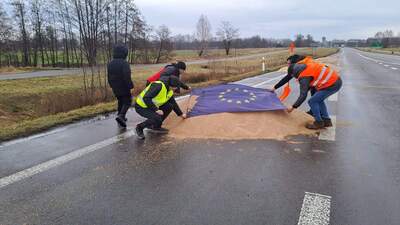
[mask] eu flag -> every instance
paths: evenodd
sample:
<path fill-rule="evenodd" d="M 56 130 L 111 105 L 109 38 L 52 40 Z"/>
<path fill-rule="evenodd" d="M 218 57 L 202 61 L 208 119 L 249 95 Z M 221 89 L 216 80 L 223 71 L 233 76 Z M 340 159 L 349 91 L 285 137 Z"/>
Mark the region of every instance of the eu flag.
<path fill-rule="evenodd" d="M 198 96 L 197 101 L 189 113 L 189 117 L 226 112 L 254 112 L 259 111 L 282 110 L 286 109 L 279 99 L 276 94 L 264 89 L 256 88 L 238 84 L 226 84 L 193 90 L 192 95 Z"/>

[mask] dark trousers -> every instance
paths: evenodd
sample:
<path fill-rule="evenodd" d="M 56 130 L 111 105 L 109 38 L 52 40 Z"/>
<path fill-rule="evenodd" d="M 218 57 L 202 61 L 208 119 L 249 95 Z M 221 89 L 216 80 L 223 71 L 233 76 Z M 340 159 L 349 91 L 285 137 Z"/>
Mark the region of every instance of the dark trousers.
<path fill-rule="evenodd" d="M 158 108 L 163 111 L 163 115 L 160 115 L 154 111 L 148 108 L 144 108 L 140 106 L 137 104 L 135 104 L 135 109 L 137 113 L 141 116 L 145 118 L 147 118 L 147 120 L 142 123 L 138 124 L 139 127 L 144 128 L 159 128 L 161 127 L 164 120 L 166 119 L 173 109 L 173 105 L 168 102 Z"/>
<path fill-rule="evenodd" d="M 130 107 L 132 103 L 132 96 L 130 95 L 125 95 L 121 96 L 116 96 L 116 97 L 118 101 L 118 106 L 117 111 L 118 109 L 118 115 L 120 115 L 124 117 L 125 119 L 125 116 Z"/>
<path fill-rule="evenodd" d="M 339 78 L 333 85 L 327 88 L 322 90 L 316 91 L 314 95 L 310 98 L 308 102 L 314 117 L 316 121 L 323 121 L 323 119 L 330 119 L 329 115 L 328 110 L 324 101 L 330 96 L 339 91 L 342 85 L 342 80 Z"/>

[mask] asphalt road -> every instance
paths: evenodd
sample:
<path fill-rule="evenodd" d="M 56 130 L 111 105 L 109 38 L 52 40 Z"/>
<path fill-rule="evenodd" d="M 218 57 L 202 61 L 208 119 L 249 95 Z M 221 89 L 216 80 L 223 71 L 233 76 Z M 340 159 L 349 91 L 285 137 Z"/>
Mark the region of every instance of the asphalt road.
<path fill-rule="evenodd" d="M 74 75 L 81 74 L 83 73 L 82 69 L 76 68 L 71 69 L 49 70 L 42 71 L 28 72 L 15 73 L 11 74 L 7 73 L 0 73 L 0 81 L 5 80 L 22 79 L 40 77 L 51 77 L 55 76 Z M 286 49 L 281 51 L 269 52 L 242 56 L 216 59 L 210 60 L 209 59 L 201 60 L 190 61 L 185 64 L 189 65 L 202 64 L 207 63 L 211 61 L 216 62 L 227 61 L 242 60 L 255 58 L 260 57 L 277 54 L 288 51 Z M 159 64 L 141 64 L 133 65 L 133 67 L 140 68 L 160 68 L 166 65 L 168 65 L 164 63 Z"/>
<path fill-rule="evenodd" d="M 286 141 L 262 140 L 243 141 L 191 140 L 179 141 L 163 137 L 150 135 L 144 142 L 137 140 L 130 130 L 121 134 L 116 126 L 113 115 L 62 127 L 45 134 L 1 144 L 0 151 L 0 224 L 207 224 L 268 224 L 275 225 L 308 224 L 363 225 L 400 225 L 400 78 L 400 58 L 361 52 L 351 49 L 344 49 L 339 53 L 344 85 L 339 95 L 330 98 L 328 106 L 332 115 L 336 115 L 336 126 L 316 137 L 294 137 Z M 278 72 L 244 80 L 239 83 L 269 87 L 283 74 Z M 130 111 L 128 124 L 131 129 L 141 119 Z M 287 102 L 294 102 L 294 93 Z"/>

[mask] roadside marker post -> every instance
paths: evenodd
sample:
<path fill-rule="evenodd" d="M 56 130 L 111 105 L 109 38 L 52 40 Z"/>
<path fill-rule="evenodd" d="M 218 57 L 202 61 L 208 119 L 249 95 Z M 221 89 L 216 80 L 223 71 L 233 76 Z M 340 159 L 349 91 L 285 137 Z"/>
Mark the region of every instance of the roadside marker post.
<path fill-rule="evenodd" d="M 265 57 L 262 57 L 262 70 L 264 73 L 266 69 L 265 64 Z"/>

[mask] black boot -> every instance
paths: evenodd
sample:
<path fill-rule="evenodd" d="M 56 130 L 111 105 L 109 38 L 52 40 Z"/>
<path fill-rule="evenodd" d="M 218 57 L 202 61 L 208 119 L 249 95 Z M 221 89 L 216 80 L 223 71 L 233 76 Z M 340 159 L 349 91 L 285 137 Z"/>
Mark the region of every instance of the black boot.
<path fill-rule="evenodd" d="M 126 122 L 127 121 L 126 114 L 130 107 L 130 105 L 124 105 L 122 106 L 117 118 L 116 119 L 116 120 L 120 126 L 125 128 L 127 127 Z"/>
<path fill-rule="evenodd" d="M 128 127 L 127 126 L 125 121 L 125 117 L 121 114 L 117 116 L 116 120 L 119 125 L 124 128 Z"/>
<path fill-rule="evenodd" d="M 332 127 L 333 126 L 332 122 L 330 118 L 323 118 L 324 126 L 325 127 Z"/>
<path fill-rule="evenodd" d="M 313 116 L 313 114 L 311 110 L 310 108 L 310 110 L 306 112 L 308 114 L 312 116 Z"/>
<path fill-rule="evenodd" d="M 316 130 L 324 128 L 324 122 L 322 121 L 313 121 L 315 122 L 306 124 L 306 128 Z"/>
<path fill-rule="evenodd" d="M 144 133 L 143 131 L 143 127 L 139 124 L 138 124 L 135 129 L 136 134 L 138 138 L 142 140 L 145 139 Z"/>
<path fill-rule="evenodd" d="M 160 127 L 158 128 L 151 128 L 149 131 L 149 132 L 161 134 L 165 134 L 169 132 L 169 130 L 165 128 Z"/>

